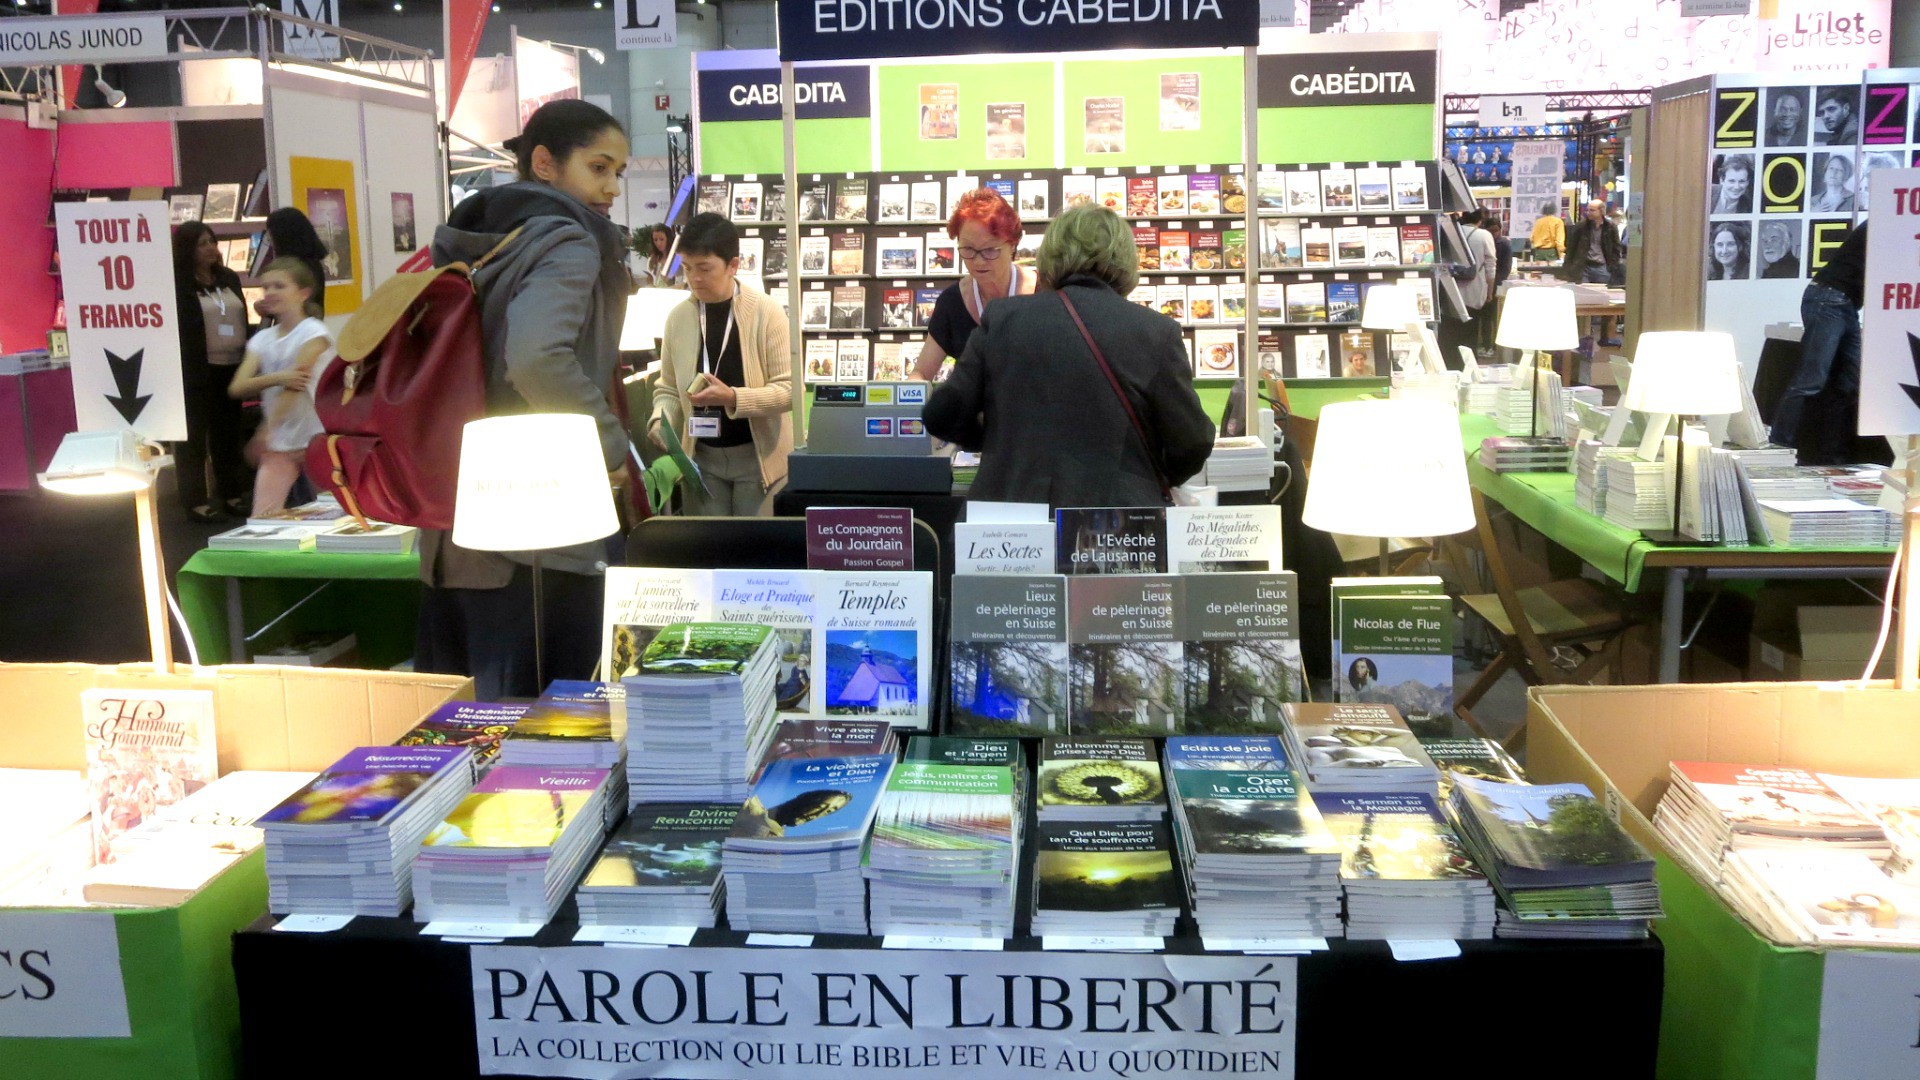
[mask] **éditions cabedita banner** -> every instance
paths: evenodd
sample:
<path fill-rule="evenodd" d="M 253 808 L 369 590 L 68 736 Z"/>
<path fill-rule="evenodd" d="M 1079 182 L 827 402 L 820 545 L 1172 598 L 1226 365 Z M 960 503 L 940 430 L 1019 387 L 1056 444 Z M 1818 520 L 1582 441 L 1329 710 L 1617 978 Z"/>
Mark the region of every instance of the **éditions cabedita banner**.
<path fill-rule="evenodd" d="M 1258 43 L 1260 6 L 1247 0 L 778 0 L 780 59 L 794 61 L 994 53 L 1084 51 L 1134 48 L 1240 47 Z"/>
<path fill-rule="evenodd" d="M 708 949 L 476 946 L 471 951 L 480 1073 L 601 1078 L 669 1076 L 690 1080 L 891 1078 L 960 1067 L 998 1078 L 1074 1075 L 1105 1080 L 1294 1076 L 1298 962 L 1290 957 L 1105 953 L 1012 953 L 754 948 Z"/>

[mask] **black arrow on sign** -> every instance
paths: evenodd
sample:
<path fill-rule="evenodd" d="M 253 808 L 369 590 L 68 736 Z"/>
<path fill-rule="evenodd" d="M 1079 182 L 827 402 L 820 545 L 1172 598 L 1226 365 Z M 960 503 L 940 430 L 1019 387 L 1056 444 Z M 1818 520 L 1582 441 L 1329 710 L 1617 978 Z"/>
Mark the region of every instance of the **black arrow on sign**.
<path fill-rule="evenodd" d="M 105 350 L 105 356 L 118 392 L 117 396 L 107 394 L 107 399 L 129 424 L 134 424 L 151 398 L 151 394 L 137 396 L 144 348 L 124 358 Z"/>

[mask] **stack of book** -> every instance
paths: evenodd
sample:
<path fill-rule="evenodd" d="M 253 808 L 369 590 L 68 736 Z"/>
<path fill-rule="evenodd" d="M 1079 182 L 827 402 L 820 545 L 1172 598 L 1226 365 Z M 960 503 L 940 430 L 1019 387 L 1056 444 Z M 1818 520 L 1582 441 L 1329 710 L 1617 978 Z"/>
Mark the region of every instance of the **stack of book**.
<path fill-rule="evenodd" d="M 1855 808 L 1820 776 L 1799 768 L 1684 761 L 1670 762 L 1670 786 L 1655 810 L 1653 825 L 1670 847 L 1709 881 L 1720 881 L 1724 858 L 1729 851 L 1793 848 L 1850 851 L 1881 859 L 1893 854 L 1885 831 L 1877 821 Z"/>
<path fill-rule="evenodd" d="M 419 921 L 456 920 L 545 923 L 558 909 L 605 836 L 610 770 L 593 768 L 532 767 L 503 764 L 493 769 L 428 835 L 415 862 L 416 917 Z"/>
<path fill-rule="evenodd" d="M 1162 820 L 1168 808 L 1162 771 L 1151 740 L 1138 738 L 1057 737 L 1042 740 L 1037 771 L 1037 814 L 1039 822 L 1152 822 Z"/>
<path fill-rule="evenodd" d="M 1463 387 L 1461 413 L 1468 415 L 1475 415 L 1493 418 L 1499 417 L 1506 386 L 1503 382 L 1472 382 Z"/>
<path fill-rule="evenodd" d="M 1824 499 L 1830 495 L 1827 470 L 1816 467 L 1801 467 L 1792 463 L 1767 465 L 1750 463 L 1742 459 L 1740 466 L 1744 485 L 1756 500 L 1813 500 Z"/>
<path fill-rule="evenodd" d="M 1216 438 L 1213 452 L 1206 463 L 1204 483 L 1223 491 L 1267 490 L 1274 468 L 1273 451 L 1255 435 Z"/>
<path fill-rule="evenodd" d="M 334 525 L 347 518 L 346 512 L 329 493 L 308 503 L 249 516 L 246 524 L 257 526 L 279 526 L 291 524 L 320 525 Z"/>
<path fill-rule="evenodd" d="M 1316 794 L 1334 791 L 1413 792 L 1437 796 L 1440 772 L 1393 705 L 1365 703 L 1289 703 L 1283 706 L 1284 738 L 1290 760 L 1304 764 L 1309 789 Z"/>
<path fill-rule="evenodd" d="M 820 720 L 781 720 L 755 774 L 754 779 L 774 760 L 789 758 L 845 757 L 876 754 L 895 755 L 897 744 L 896 730 L 887 720 L 860 720 L 842 719 Z"/>
<path fill-rule="evenodd" d="M 612 769 L 619 764 L 622 751 L 619 728 L 614 716 L 620 712 L 620 687 L 594 683 L 556 682 L 531 705 L 501 740 L 500 762 L 504 765 L 602 769 Z"/>
<path fill-rule="evenodd" d="M 739 807 L 730 803 L 662 803 L 637 806 L 608 841 L 576 893 L 581 925 L 691 926 L 712 928 L 725 894 L 721 873 L 721 845 L 738 815 Z"/>
<path fill-rule="evenodd" d="M 1849 852 L 1752 850 L 1729 853 L 1720 894 L 1767 937 L 1782 945 L 1920 948 L 1920 887 L 1895 879 L 1865 855 Z"/>
<path fill-rule="evenodd" d="M 1563 440 L 1550 437 L 1502 436 L 1484 439 L 1479 454 L 1479 463 L 1492 472 L 1566 472 L 1572 460 L 1572 450 Z"/>
<path fill-rule="evenodd" d="M 419 530 L 410 526 L 370 522 L 365 527 L 355 520 L 346 520 L 316 535 L 315 548 L 320 552 L 406 554 L 412 551 Z"/>
<path fill-rule="evenodd" d="M 1497 908 L 1487 876 L 1475 862 L 1433 798 L 1425 793 L 1332 792 L 1317 796 L 1328 826 L 1342 849 L 1339 874 L 1345 893 L 1347 936 L 1354 939 L 1491 939 L 1494 935 Z"/>
<path fill-rule="evenodd" d="M 1454 776 L 1463 776 L 1499 783 L 1528 783 L 1521 767 L 1498 741 L 1488 738 L 1423 737 L 1419 740 L 1422 748 L 1440 771 L 1438 801 L 1443 805 L 1449 800 Z"/>
<path fill-rule="evenodd" d="M 1604 460 L 1607 494 L 1604 513 L 1606 522 L 1634 531 L 1671 529 L 1673 525 L 1672 507 L 1669 500 L 1670 474 L 1665 461 L 1645 461 L 1633 455 Z"/>
<path fill-rule="evenodd" d="M 1013 935 L 1017 876 L 1024 813 L 1013 771 L 1024 766 L 1017 741 L 1003 740 L 1006 764 L 956 764 L 921 757 L 933 740 L 915 739 L 911 756 L 893 769 L 879 802 L 864 872 L 868 885 L 872 933 L 942 934 L 1006 939 Z"/>
<path fill-rule="evenodd" d="M 1171 783 L 1174 837 L 1188 883 L 1188 897 L 1202 934 L 1223 936 L 1340 937 L 1340 851 L 1313 800 L 1289 765 L 1279 739 L 1271 736 L 1247 737 L 1170 737 L 1165 743 L 1164 764 Z"/>
<path fill-rule="evenodd" d="M 1808 500 L 1759 500 L 1759 506 L 1771 544 L 1794 546 L 1876 546 L 1888 543 L 1890 536 L 1898 538 L 1891 516 L 1879 508 L 1863 506 L 1849 499 L 1828 497 Z"/>
<path fill-rule="evenodd" d="M 504 738 L 533 707 L 529 704 L 450 701 L 443 704 L 414 727 L 394 741 L 396 746 L 465 746 L 472 749 L 476 775 L 485 772 L 499 757 Z"/>
<path fill-rule="evenodd" d="M 626 678 L 627 772 L 631 800 L 741 802 L 748 796 L 752 777 L 775 733 L 775 685 L 779 661 L 779 638 L 771 627 L 729 623 L 678 623 L 663 627 L 642 653 L 637 672 Z"/>
<path fill-rule="evenodd" d="M 215 550 L 282 551 L 298 551 L 311 550 L 315 547 L 317 535 L 332 526 L 300 523 L 280 523 L 276 524 L 248 524 L 210 537 L 207 542 L 209 548 Z"/>
<path fill-rule="evenodd" d="M 1497 937 L 1644 938 L 1648 933 L 1647 919 L 1663 917 L 1652 857 L 1619 827 L 1583 784 L 1533 785 L 1491 783 L 1456 775 L 1449 808 L 1472 857 L 1493 881 L 1503 903 L 1496 922 Z"/>
<path fill-rule="evenodd" d="M 473 783 L 472 751 L 464 747 L 362 747 L 349 753 L 255 822 L 264 831 L 270 910 L 279 913 L 400 916 L 413 900 L 413 862 L 426 835 L 471 790 Z"/>
<path fill-rule="evenodd" d="M 233 771 L 176 803 L 160 808 L 114 842 L 111 861 L 98 864 L 83 877 L 82 894 L 89 903 L 162 907 L 183 903 L 203 886 L 263 843 L 263 834 L 253 822 L 315 778 L 311 772 Z"/>
<path fill-rule="evenodd" d="M 863 847 L 895 759 L 888 754 L 839 758 L 786 759 L 772 762 L 756 782 L 722 847 L 728 920 L 735 930 L 807 933 L 867 934 L 865 883 L 861 867 Z"/>
<path fill-rule="evenodd" d="M 1582 440 L 1574 450 L 1575 506 L 1597 516 L 1604 516 L 1606 512 L 1609 474 L 1606 462 L 1616 458 L 1631 458 L 1635 451 L 1630 447 L 1609 447 L 1596 440 Z"/>
<path fill-rule="evenodd" d="M 1105 823 L 1041 822 L 1036 843 L 1031 930 L 1034 935 L 1099 935 L 1165 937 L 1173 932 L 1181 912 L 1181 884 L 1174 865 L 1172 838 L 1165 821 Z"/>
<path fill-rule="evenodd" d="M 1833 497 L 1848 499 L 1867 507 L 1880 506 L 1881 494 L 1886 485 L 1887 470 L 1879 466 L 1860 466 L 1845 469 L 1828 479 L 1828 490 Z"/>
<path fill-rule="evenodd" d="M 1818 778 L 1855 809 L 1883 829 L 1891 851 L 1885 867 L 1896 878 L 1920 885 L 1920 780 L 1909 778 L 1869 778 L 1823 774 Z"/>

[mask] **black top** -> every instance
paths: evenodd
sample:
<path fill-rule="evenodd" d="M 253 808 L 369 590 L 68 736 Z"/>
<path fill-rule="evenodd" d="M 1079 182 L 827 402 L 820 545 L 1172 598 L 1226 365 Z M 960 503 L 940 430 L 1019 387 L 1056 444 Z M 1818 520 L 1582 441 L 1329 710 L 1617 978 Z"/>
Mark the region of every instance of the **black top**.
<path fill-rule="evenodd" d="M 961 293 L 962 282 L 955 282 L 943 290 L 938 296 L 928 323 L 928 335 L 944 350 L 945 356 L 957 359 L 962 355 L 971 336 L 978 324 L 967 308 Z"/>
<path fill-rule="evenodd" d="M 1511 243 L 1505 235 L 1495 236 L 1494 242 L 1496 254 L 1496 270 L 1495 285 L 1504 283 L 1511 274 L 1514 263 L 1514 257 Z"/>
<path fill-rule="evenodd" d="M 242 282 L 235 272 L 223 265 L 216 264 L 211 269 L 214 284 L 210 289 L 202 290 L 192 275 L 176 275 L 176 321 L 180 336 L 181 364 L 184 380 L 191 385 L 203 385 L 215 377 L 208 362 L 205 319 L 198 299 L 201 291 L 224 290 L 243 297 Z M 222 368 L 221 376 L 227 378 L 230 369 Z M 251 320 L 249 324 L 245 332 L 251 332 Z M 243 319 L 247 315 L 243 302 Z"/>
<path fill-rule="evenodd" d="M 705 334 L 698 363 L 699 370 L 709 371 L 726 385 L 737 388 L 744 384 L 740 326 L 736 322 L 731 335 L 727 333 L 728 316 L 733 307 L 730 301 L 726 303 L 702 304 L 705 324 Z M 748 419 L 728 416 L 721 410 L 719 436 L 699 439 L 699 443 L 717 448 L 737 446 L 752 442 L 752 432 Z M 724 350 L 719 353 L 716 367 L 710 351 L 720 349 L 724 334 L 726 342 Z"/>
<path fill-rule="evenodd" d="M 1813 276 L 1813 281 L 1844 293 L 1856 309 L 1862 307 L 1864 300 L 1864 269 L 1866 249 L 1867 226 L 1863 223 L 1849 233 L 1838 249 Z"/>

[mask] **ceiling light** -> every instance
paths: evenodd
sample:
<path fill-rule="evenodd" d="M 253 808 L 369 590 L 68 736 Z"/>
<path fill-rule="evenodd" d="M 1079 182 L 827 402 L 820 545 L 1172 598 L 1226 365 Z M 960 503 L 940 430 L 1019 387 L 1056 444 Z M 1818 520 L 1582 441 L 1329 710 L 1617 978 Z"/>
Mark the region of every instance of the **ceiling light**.
<path fill-rule="evenodd" d="M 103 96 L 108 107 L 113 108 L 124 107 L 127 99 L 124 92 L 112 86 L 105 80 L 103 68 L 96 64 L 97 77 L 94 86 Z"/>
<path fill-rule="evenodd" d="M 606 61 L 606 57 L 603 51 L 597 48 L 590 47 L 585 50 L 586 54 L 599 64 L 604 64 Z"/>

